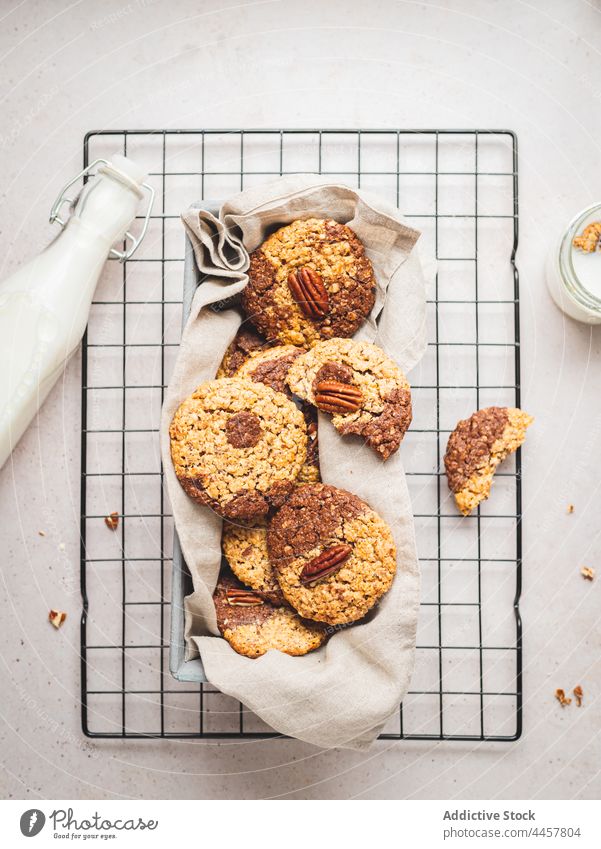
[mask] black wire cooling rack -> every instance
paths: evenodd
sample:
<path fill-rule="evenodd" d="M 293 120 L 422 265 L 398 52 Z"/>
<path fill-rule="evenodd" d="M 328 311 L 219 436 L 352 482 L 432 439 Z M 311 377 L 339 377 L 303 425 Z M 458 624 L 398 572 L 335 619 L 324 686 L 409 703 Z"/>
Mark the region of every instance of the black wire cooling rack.
<path fill-rule="evenodd" d="M 175 682 L 167 669 L 173 527 L 162 479 L 158 438 L 160 407 L 178 346 L 181 317 L 184 241 L 178 214 L 194 200 L 220 201 L 240 190 L 283 174 L 313 172 L 373 193 L 400 207 L 410 222 L 420 229 L 423 254 L 438 258 L 436 281 L 428 294 L 429 347 L 426 356 L 411 375 L 415 418 L 402 448 L 413 503 L 422 576 L 422 598 L 414 675 L 408 695 L 381 735 L 387 739 L 511 741 L 520 737 L 522 724 L 522 637 L 518 604 L 521 590 L 521 492 L 519 451 L 497 475 L 492 497 L 471 517 L 458 517 L 441 466 L 447 436 L 459 419 L 488 404 L 520 406 L 518 274 L 514 263 L 518 240 L 517 140 L 509 130 L 200 130 L 112 131 L 89 132 L 84 141 L 84 167 L 97 158 L 123 152 L 146 166 L 157 196 L 148 232 L 135 257 L 125 263 L 109 262 L 99 283 L 82 352 L 81 531 L 81 638 L 82 724 L 85 735 L 97 738 L 239 738 L 272 736 L 274 732 L 234 700 L 209 686 Z M 108 530 L 103 519 L 114 510 L 120 514 L 118 530 Z"/>

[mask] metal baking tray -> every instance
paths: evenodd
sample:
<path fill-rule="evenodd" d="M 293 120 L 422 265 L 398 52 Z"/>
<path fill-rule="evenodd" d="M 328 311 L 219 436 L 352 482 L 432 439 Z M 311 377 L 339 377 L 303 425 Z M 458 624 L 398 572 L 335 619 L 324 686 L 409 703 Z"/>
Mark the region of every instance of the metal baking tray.
<path fill-rule="evenodd" d="M 185 646 L 184 631 L 185 621 L 184 598 L 193 591 L 192 579 L 184 559 L 176 529 L 174 531 L 174 540 L 172 574 L 171 621 L 171 633 L 169 663 L 171 673 L 178 681 L 203 683 L 208 681 L 200 658 L 185 661 Z M 183 285 L 182 330 L 186 323 L 196 289 L 201 282 L 201 275 L 195 261 L 192 245 L 186 234 L 185 241 L 185 260 Z M 203 208 L 217 215 L 220 206 L 211 203 L 191 204 Z"/>

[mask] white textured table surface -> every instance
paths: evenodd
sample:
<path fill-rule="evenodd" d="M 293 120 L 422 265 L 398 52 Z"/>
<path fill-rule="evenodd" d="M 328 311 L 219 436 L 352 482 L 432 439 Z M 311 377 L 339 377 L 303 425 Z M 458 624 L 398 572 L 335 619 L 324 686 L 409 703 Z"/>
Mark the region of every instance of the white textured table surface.
<path fill-rule="evenodd" d="M 543 262 L 552 237 L 574 212 L 599 198 L 600 60 L 601 9 L 583 0 L 431 2 L 274 0 L 242 3 L 145 0 L 65 3 L 26 1 L 0 4 L 2 202 L 0 210 L 1 272 L 3 277 L 50 239 L 46 211 L 64 180 L 80 168 L 82 136 L 91 128 L 284 126 L 504 127 L 517 131 L 520 143 L 520 246 L 523 406 L 538 418 L 524 457 L 524 735 L 514 744 L 378 742 L 369 753 L 323 752 L 293 741 L 167 742 L 87 742 L 79 730 L 79 595 L 63 591 L 78 582 L 79 446 L 80 367 L 76 357 L 0 476 L 0 545 L 3 579 L 0 653 L 5 681 L 1 703 L 2 796 L 19 798 L 172 797 L 409 798 L 598 797 L 601 787 L 599 582 L 590 584 L 579 577 L 580 565 L 598 566 L 601 444 L 601 333 L 565 320 L 551 303 L 544 288 Z M 580 682 L 585 692 L 585 706 L 562 710 L 554 698 L 555 687 L 570 689 Z M 70 617 L 59 634 L 48 627 L 47 610 L 62 603 Z"/>

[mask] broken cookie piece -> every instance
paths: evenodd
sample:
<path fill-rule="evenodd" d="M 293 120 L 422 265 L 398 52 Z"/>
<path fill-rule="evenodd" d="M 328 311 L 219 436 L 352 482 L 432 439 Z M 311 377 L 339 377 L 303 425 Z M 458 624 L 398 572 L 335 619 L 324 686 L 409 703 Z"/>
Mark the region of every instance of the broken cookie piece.
<path fill-rule="evenodd" d="M 524 441 L 527 429 L 533 421 L 533 417 L 516 408 L 500 407 L 493 406 L 479 410 L 466 420 L 461 420 L 449 437 L 444 461 L 449 488 L 454 494 L 457 506 L 463 515 L 467 515 L 489 496 L 493 480 L 493 476 L 499 464 L 511 453 L 515 452 Z"/>

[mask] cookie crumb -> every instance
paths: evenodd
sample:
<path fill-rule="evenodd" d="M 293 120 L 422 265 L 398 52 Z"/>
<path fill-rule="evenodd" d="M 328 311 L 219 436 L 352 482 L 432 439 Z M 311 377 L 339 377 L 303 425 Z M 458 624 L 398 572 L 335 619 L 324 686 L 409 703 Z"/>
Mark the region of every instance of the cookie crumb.
<path fill-rule="evenodd" d="M 575 698 L 577 707 L 581 707 L 583 700 L 583 691 L 581 686 L 577 685 L 573 690 L 573 694 Z"/>
<path fill-rule="evenodd" d="M 60 628 L 66 619 L 67 614 L 65 612 L 59 611 L 53 609 L 49 611 L 49 615 L 48 617 L 50 622 L 56 629 Z"/>
<path fill-rule="evenodd" d="M 555 696 L 562 706 L 563 707 L 567 706 L 571 703 L 572 699 L 566 697 L 565 691 L 559 687 L 555 692 Z"/>
<path fill-rule="evenodd" d="M 569 504 L 567 509 L 567 513 L 570 514 L 574 513 L 575 507 L 573 504 Z"/>
<path fill-rule="evenodd" d="M 104 521 L 107 527 L 108 528 L 113 531 L 117 530 L 119 523 L 119 515 L 118 511 L 114 511 L 105 517 Z"/>
<path fill-rule="evenodd" d="M 595 576 L 595 570 L 591 567 L 583 566 L 581 569 L 581 574 L 585 580 L 593 581 Z"/>
<path fill-rule="evenodd" d="M 573 246 L 576 248 L 588 253 L 595 252 L 597 249 L 601 235 L 601 222 L 595 221 L 585 227 L 581 234 L 573 238 Z"/>

